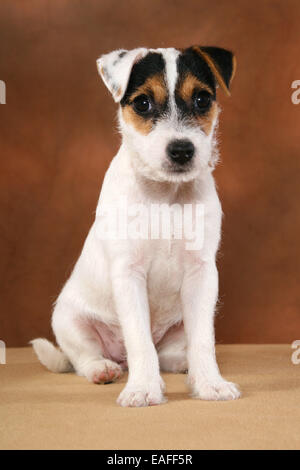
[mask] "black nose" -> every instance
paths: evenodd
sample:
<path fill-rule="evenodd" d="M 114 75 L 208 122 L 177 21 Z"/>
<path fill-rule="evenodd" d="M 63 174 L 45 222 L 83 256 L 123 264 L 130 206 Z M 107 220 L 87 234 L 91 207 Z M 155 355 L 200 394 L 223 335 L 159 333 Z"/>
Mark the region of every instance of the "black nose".
<path fill-rule="evenodd" d="M 194 146 L 192 142 L 188 140 L 174 140 L 168 144 L 167 149 L 168 156 L 172 159 L 171 160 L 181 165 L 183 165 L 189 162 L 193 156 L 195 150 Z"/>

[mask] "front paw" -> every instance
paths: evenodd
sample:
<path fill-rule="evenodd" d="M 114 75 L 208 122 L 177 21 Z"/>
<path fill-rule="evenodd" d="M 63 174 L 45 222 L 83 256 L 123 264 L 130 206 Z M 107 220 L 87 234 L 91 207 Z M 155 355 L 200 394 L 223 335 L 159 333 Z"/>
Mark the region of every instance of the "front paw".
<path fill-rule="evenodd" d="M 120 406 L 127 407 L 141 407 L 158 405 L 167 402 L 163 394 L 163 382 L 159 381 L 158 383 L 153 383 L 142 385 L 127 384 L 119 396 L 117 402 Z"/>
<path fill-rule="evenodd" d="M 198 381 L 192 378 L 191 377 L 189 381 L 192 391 L 192 396 L 199 399 L 212 401 L 221 400 L 219 401 L 234 400 L 240 398 L 241 393 L 237 385 L 231 382 L 228 382 L 222 379 L 213 381 L 214 380 L 204 380 Z"/>

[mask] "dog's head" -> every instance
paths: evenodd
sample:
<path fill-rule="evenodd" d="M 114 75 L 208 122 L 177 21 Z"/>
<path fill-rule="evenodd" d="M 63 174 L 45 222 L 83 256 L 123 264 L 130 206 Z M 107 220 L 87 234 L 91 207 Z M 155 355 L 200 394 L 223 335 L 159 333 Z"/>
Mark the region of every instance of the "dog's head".
<path fill-rule="evenodd" d="M 219 110 L 216 100 L 216 89 L 218 85 L 228 94 L 231 81 L 235 71 L 235 58 L 231 52 L 217 47 L 204 47 L 194 46 L 184 50 L 168 49 L 154 49 L 138 48 L 130 51 L 118 50 L 102 56 L 97 61 L 98 70 L 105 84 L 112 94 L 115 101 L 120 103 L 119 120 L 124 143 L 128 146 L 137 169 L 149 178 L 162 181 L 188 181 L 197 177 L 200 172 L 214 165 L 216 158 L 214 132 L 217 123 Z"/>

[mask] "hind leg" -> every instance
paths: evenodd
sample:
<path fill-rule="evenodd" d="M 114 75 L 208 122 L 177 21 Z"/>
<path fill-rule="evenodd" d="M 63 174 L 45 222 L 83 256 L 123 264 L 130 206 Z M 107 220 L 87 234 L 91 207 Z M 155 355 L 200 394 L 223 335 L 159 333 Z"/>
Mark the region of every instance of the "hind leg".
<path fill-rule="evenodd" d="M 71 362 L 77 374 L 81 376 L 85 376 L 90 382 L 97 383 L 107 383 L 118 379 L 122 373 L 122 369 L 119 364 L 109 359 L 104 357 L 104 348 L 99 336 L 90 323 L 87 316 L 82 314 L 84 312 L 76 311 L 76 307 L 59 300 L 53 313 L 52 325 L 58 344 Z"/>
<path fill-rule="evenodd" d="M 160 367 L 161 370 L 166 372 L 181 373 L 185 373 L 187 370 L 187 362 L 186 341 L 184 329 L 182 322 L 180 325 L 170 328 L 164 336 L 157 347 Z"/>

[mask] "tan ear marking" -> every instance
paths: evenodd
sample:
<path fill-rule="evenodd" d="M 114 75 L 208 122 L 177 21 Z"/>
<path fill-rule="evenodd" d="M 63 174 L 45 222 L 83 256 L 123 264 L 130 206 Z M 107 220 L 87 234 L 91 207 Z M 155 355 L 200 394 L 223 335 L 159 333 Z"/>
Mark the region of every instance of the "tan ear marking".
<path fill-rule="evenodd" d="M 232 65 L 233 69 L 232 70 L 232 74 L 230 80 L 230 85 L 235 75 L 237 66 L 237 61 L 235 56 L 233 55 L 232 61 Z"/>
<path fill-rule="evenodd" d="M 230 96 L 231 94 L 220 72 L 219 71 L 217 66 L 208 54 L 201 49 L 201 47 L 197 46 L 193 46 L 193 48 L 205 61 L 216 78 L 220 86 L 223 90 L 227 96 Z M 234 67 L 236 68 L 236 60 L 235 63 Z M 233 74 L 232 76 L 231 80 L 233 78 Z M 235 68 L 234 71 L 235 73 Z"/>

